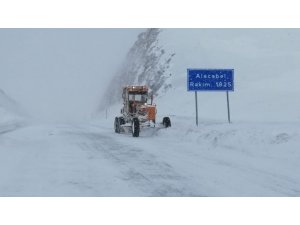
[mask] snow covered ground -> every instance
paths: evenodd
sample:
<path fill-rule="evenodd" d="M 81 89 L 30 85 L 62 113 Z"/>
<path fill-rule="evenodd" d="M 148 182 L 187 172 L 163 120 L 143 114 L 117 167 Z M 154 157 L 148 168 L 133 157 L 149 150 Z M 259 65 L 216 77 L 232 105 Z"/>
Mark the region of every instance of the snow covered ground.
<path fill-rule="evenodd" d="M 193 118 L 185 118 L 173 116 L 172 120 L 173 124 L 172 128 L 157 130 L 143 130 L 139 138 L 134 138 L 129 134 L 115 134 L 112 128 L 112 119 L 89 124 L 79 124 L 35 125 L 24 127 L 13 132 L 5 133 L 0 136 L 0 196 L 7 196 L 300 196 L 300 159 L 298 148 L 300 141 L 300 124 L 278 123 L 238 123 L 229 124 L 213 121 L 201 124 L 198 128 L 189 125 L 194 123 Z"/>
<path fill-rule="evenodd" d="M 103 111 L 94 120 L 83 123 L 60 123 L 54 124 L 32 123 L 15 130 L 16 123 L 10 123 L 12 127 L 7 128 L 0 121 L 0 196 L 300 196 L 300 104 L 298 104 L 299 88 L 299 71 L 300 46 L 297 41 L 300 34 L 299 30 L 183 30 L 164 30 L 160 40 L 169 53 L 176 52 L 171 70 L 173 74 L 169 81 L 173 88 L 156 99 L 159 121 L 164 116 L 171 116 L 172 128 L 156 130 L 143 130 L 138 138 L 134 138 L 129 134 L 115 134 L 113 128 L 114 117 L 119 115 L 121 103 L 108 108 L 108 118 Z M 198 93 L 199 113 L 199 127 L 195 127 L 195 117 L 194 94 L 186 91 L 186 70 L 191 67 L 235 68 L 235 92 L 230 93 L 232 123 L 228 125 L 225 93 Z M 15 116 L 9 113 L 6 118 Z"/>

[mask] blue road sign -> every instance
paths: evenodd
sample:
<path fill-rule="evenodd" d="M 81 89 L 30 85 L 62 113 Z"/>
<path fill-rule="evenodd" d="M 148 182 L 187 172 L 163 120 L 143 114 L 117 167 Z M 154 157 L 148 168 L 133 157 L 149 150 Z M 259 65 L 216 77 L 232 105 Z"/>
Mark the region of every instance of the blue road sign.
<path fill-rule="evenodd" d="M 232 69 L 188 69 L 187 72 L 188 77 L 187 82 L 187 90 L 190 91 L 234 91 L 234 70 Z"/>

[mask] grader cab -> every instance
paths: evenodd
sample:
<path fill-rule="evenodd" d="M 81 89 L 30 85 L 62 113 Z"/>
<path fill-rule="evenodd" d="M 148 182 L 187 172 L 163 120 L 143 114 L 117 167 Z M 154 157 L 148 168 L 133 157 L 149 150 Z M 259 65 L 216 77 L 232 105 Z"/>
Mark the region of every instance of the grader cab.
<path fill-rule="evenodd" d="M 132 86 L 127 86 L 123 87 L 122 97 L 123 99 L 123 106 L 121 110 L 121 116 L 115 118 L 114 127 L 116 133 L 126 132 L 127 131 L 131 131 L 133 137 L 138 137 L 140 132 L 144 128 L 159 128 L 164 127 L 166 128 L 171 126 L 171 122 L 169 117 L 164 117 L 162 123 L 156 125 L 156 112 L 157 114 L 156 106 L 153 102 L 153 96 L 150 92 L 148 86 L 136 86 L 130 85 Z"/>

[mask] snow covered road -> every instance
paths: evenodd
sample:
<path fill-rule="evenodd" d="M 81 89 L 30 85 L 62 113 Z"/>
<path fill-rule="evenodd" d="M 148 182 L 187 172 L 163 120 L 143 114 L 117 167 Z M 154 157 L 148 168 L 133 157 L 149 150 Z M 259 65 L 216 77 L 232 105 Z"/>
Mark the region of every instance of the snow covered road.
<path fill-rule="evenodd" d="M 294 134 L 284 133 L 270 135 L 270 141 L 264 131 L 275 127 L 261 129 L 253 128 L 237 125 L 228 126 L 223 124 L 210 125 L 201 129 L 185 129 L 183 125 L 166 130 L 143 132 L 139 138 L 133 138 L 128 134 L 115 134 L 109 124 L 96 124 L 84 125 L 43 125 L 27 126 L 11 132 L 0 134 L 0 196 L 300 196 L 300 177 L 299 154 L 295 148 L 299 142 L 299 130 L 296 125 Z M 248 139 L 253 143 L 249 146 Z M 270 151 L 270 145 L 275 146 Z"/>
<path fill-rule="evenodd" d="M 194 194 L 187 190 L 181 176 L 167 163 L 159 160 L 156 156 L 140 148 L 120 143 L 114 138 L 104 133 L 103 129 L 90 127 L 63 125 L 55 126 L 35 126 L 23 128 L 17 131 L 9 133 L 0 137 L 1 151 L 0 196 L 146 196 L 185 196 Z"/>

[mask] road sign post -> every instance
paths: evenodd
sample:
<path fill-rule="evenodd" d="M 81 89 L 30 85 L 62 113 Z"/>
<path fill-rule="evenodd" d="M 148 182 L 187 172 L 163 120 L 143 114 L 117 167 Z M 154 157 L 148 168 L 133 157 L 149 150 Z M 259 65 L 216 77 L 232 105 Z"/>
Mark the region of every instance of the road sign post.
<path fill-rule="evenodd" d="M 230 112 L 229 99 L 229 95 L 228 91 L 226 91 L 227 99 L 227 105 L 228 119 L 228 123 L 231 123 L 230 116 Z"/>
<path fill-rule="evenodd" d="M 198 127 L 198 104 L 197 95 L 197 91 L 195 91 L 195 101 L 196 115 L 196 124 Z"/>
<path fill-rule="evenodd" d="M 187 78 L 187 91 L 195 91 L 195 95 L 196 117 L 196 124 L 198 127 L 198 111 L 197 92 L 200 91 L 222 91 L 222 92 L 226 91 L 227 102 L 227 106 L 228 122 L 231 123 L 230 117 L 229 96 L 229 91 L 234 91 L 234 69 L 188 69 L 187 72 L 188 77 Z"/>

